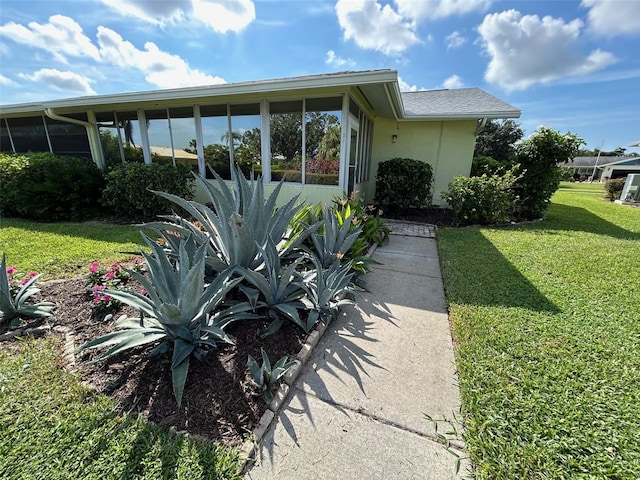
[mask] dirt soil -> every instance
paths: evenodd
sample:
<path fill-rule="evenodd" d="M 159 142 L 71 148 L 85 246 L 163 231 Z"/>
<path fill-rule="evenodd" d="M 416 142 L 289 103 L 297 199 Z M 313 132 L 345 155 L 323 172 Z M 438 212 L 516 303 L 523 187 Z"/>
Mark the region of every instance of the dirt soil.
<path fill-rule="evenodd" d="M 284 324 L 280 331 L 263 339 L 259 336 L 269 324 L 260 320 L 251 320 L 228 327 L 227 332 L 236 339 L 236 345 L 218 344 L 218 348 L 209 350 L 203 361 L 191 359 L 182 405 L 178 407 L 173 395 L 169 354 L 149 359 L 146 355 L 153 346 L 141 347 L 124 352 L 100 363 L 89 363 L 105 349 L 91 350 L 76 354 L 76 368 L 84 381 L 95 391 L 113 397 L 121 411 L 140 413 L 153 422 L 214 440 L 230 446 L 239 446 L 253 430 L 267 407 L 265 403 L 248 384 L 247 359 L 250 354 L 260 362 L 262 346 L 273 363 L 284 355 L 296 356 L 304 342 L 305 333 L 290 322 Z M 135 310 L 125 305 L 111 311 L 95 311 L 86 283 L 86 277 L 67 280 L 57 280 L 39 284 L 42 298 L 56 304 L 55 315 L 46 321 L 51 328 L 61 324 L 75 332 L 75 343 L 78 348 L 98 336 L 115 330 L 115 321 L 122 315 L 137 316 Z M 37 320 L 24 326 L 31 327 L 43 325 L 45 321 Z"/>

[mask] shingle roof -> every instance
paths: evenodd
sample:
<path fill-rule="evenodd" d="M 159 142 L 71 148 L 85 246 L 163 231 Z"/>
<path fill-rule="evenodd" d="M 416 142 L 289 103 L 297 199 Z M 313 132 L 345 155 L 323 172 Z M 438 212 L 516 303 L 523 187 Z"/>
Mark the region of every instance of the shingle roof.
<path fill-rule="evenodd" d="M 406 118 L 431 118 L 435 119 L 458 118 L 519 118 L 521 111 L 509 104 L 478 88 L 462 88 L 456 89 L 432 90 L 401 93 Z"/>
<path fill-rule="evenodd" d="M 563 162 L 559 164 L 560 166 L 573 167 L 595 167 L 596 163 L 597 156 L 579 156 L 581 157 L 576 157 L 571 160 L 567 162 Z M 602 163 L 602 158 L 605 157 L 600 157 L 599 163 Z"/>

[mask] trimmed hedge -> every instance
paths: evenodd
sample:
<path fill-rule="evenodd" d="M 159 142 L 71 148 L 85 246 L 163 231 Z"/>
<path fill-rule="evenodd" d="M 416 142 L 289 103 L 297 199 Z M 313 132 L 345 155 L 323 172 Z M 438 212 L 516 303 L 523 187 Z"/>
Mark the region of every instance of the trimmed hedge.
<path fill-rule="evenodd" d="M 502 175 L 486 175 L 470 177 L 456 176 L 453 182 L 448 184 L 448 190 L 440 195 L 446 200 L 454 212 L 458 224 L 496 224 L 510 222 L 517 203 L 517 198 L 513 191 L 513 186 L 518 179 L 511 170 Z"/>
<path fill-rule="evenodd" d="M 331 185 L 335 186 L 338 185 L 338 174 L 307 173 L 305 175 L 306 181 L 306 185 Z M 285 181 L 300 183 L 302 182 L 302 172 L 298 170 L 271 170 L 271 181 L 279 181 L 286 175 Z"/>
<path fill-rule="evenodd" d="M 612 201 L 620 199 L 624 186 L 626 182 L 626 177 L 622 178 L 618 178 L 606 181 L 604 186 L 606 193 L 606 198 Z"/>
<path fill-rule="evenodd" d="M 0 183 L 2 187 L 0 198 L 0 214 L 4 216 L 14 216 L 38 220 L 55 221 L 68 220 L 77 221 L 93 217 L 100 211 L 100 200 L 104 179 L 102 173 L 91 160 L 78 157 L 60 156 L 49 153 L 27 153 L 25 154 L 0 154 Z"/>
<path fill-rule="evenodd" d="M 420 209 L 427 208 L 431 205 L 432 197 L 431 187 L 433 179 L 433 173 L 431 165 L 425 162 L 406 158 L 395 158 L 390 160 L 380 163 L 376 178 L 376 185 L 375 202 L 377 206 L 392 213 L 405 213 L 410 209 Z"/>
<path fill-rule="evenodd" d="M 163 214 L 170 214 L 175 205 L 164 199 L 150 192 L 150 190 L 161 191 L 171 193 L 186 199 L 194 198 L 192 186 L 193 178 L 190 168 L 182 165 L 173 166 L 171 165 L 130 163 L 118 166 L 110 170 L 106 175 L 106 185 L 102 194 L 102 204 L 114 214 L 120 217 L 136 219 L 148 219 Z"/>

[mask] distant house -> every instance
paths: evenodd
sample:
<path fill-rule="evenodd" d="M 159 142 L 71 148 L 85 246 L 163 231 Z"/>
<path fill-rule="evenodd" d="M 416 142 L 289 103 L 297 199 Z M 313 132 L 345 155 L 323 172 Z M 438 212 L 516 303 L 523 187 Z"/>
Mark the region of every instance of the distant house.
<path fill-rule="evenodd" d="M 581 177 L 590 177 L 593 175 L 596 165 L 596 161 L 601 162 L 603 157 L 598 158 L 597 156 L 583 156 L 579 157 L 576 157 L 569 161 L 560 163 L 559 166 L 564 167 L 571 169 L 571 176 L 578 175 Z"/>
<path fill-rule="evenodd" d="M 202 177 L 208 176 L 207 165 L 228 178 L 231 167 L 236 163 L 262 174 L 269 189 L 283 176 L 286 180 L 282 197 L 286 198 L 298 193 L 309 202 L 328 202 L 345 192 L 360 191 L 367 201 L 373 201 L 377 168 L 380 162 L 396 157 L 413 158 L 430 164 L 434 170 L 433 203 L 441 203 L 439 194 L 456 175 L 469 175 L 478 127 L 489 119 L 520 117 L 518 109 L 478 88 L 470 88 L 400 93 L 397 72 L 392 69 L 336 73 L 198 87 L 93 96 L 0 106 L 0 151 L 41 151 L 88 156 L 100 167 L 105 167 L 104 136 L 116 139 L 122 157 L 125 143 L 140 149 L 147 164 L 160 156 L 166 161 L 189 164 Z"/>
<path fill-rule="evenodd" d="M 612 162 L 608 162 L 598 166 L 598 169 L 602 172 L 600 177 L 604 180 L 619 178 L 625 177 L 630 174 L 640 174 L 640 156 L 638 157 L 627 157 Z M 613 157 L 604 157 L 608 160 Z"/>

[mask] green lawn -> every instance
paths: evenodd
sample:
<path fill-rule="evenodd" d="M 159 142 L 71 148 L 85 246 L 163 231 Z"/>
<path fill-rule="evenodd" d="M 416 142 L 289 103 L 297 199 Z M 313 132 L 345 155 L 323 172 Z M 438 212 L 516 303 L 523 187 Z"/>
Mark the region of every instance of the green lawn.
<path fill-rule="evenodd" d="M 151 424 L 136 416 L 118 413 L 111 398 L 95 395 L 80 383 L 78 378 L 64 371 L 59 338 L 0 345 L 0 478 L 13 480 L 130 479 L 239 479 L 237 452 L 211 442 L 173 435 L 166 429 Z M 22 272 L 33 270 L 45 273 L 46 278 L 58 278 L 87 273 L 90 262 L 110 263 L 130 258 L 139 251 L 142 243 L 138 229 L 129 226 L 83 223 L 37 223 L 12 219 L 1 219 L 0 250 L 7 252 L 8 265 L 17 265 Z"/>
<path fill-rule="evenodd" d="M 568 190 L 583 192 L 597 193 L 605 195 L 604 185 L 600 183 L 594 183 L 582 182 L 584 183 L 576 182 L 561 182 L 559 190 L 561 191 Z"/>
<path fill-rule="evenodd" d="M 16 265 L 21 272 L 36 271 L 43 274 L 43 279 L 64 278 L 87 273 L 89 265 L 95 260 L 106 264 L 131 258 L 139 252 L 143 242 L 138 228 L 132 226 L 97 223 L 42 223 L 23 220 L 2 218 L 0 222 L 0 252 L 5 252 L 7 256 L 7 265 Z"/>
<path fill-rule="evenodd" d="M 117 412 L 111 399 L 94 394 L 61 368 L 59 339 L 52 337 L 46 340 L 24 342 L 19 345 L 19 351 L 10 354 L 6 348 L 0 351 L 0 478 L 10 480 L 132 479 L 239 480 L 237 453 L 210 442 L 172 434 L 166 429 L 145 422 L 142 418 Z"/>
<path fill-rule="evenodd" d="M 447 229 L 438 231 L 438 243 L 459 369 L 468 449 L 479 479 L 640 479 L 640 222 L 640 210 L 606 202 L 593 192 L 601 185 L 564 184 L 553 199 L 547 220 L 514 227 Z"/>

